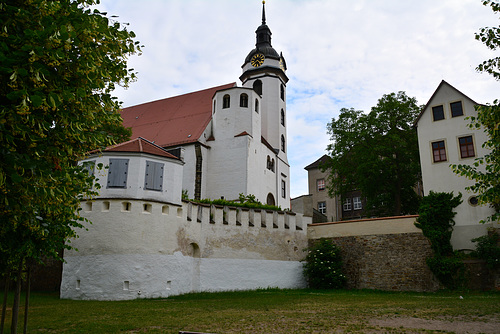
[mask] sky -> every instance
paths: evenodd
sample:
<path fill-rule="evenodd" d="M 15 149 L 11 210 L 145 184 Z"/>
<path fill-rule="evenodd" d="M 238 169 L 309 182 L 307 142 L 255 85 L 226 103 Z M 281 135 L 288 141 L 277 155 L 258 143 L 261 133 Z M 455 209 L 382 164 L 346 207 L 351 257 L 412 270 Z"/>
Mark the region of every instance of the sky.
<path fill-rule="evenodd" d="M 487 74 L 478 73 L 474 68 L 481 62 L 499 55 L 500 51 L 492 51 L 473 37 L 481 27 L 498 26 L 500 17 L 477 0 L 266 0 L 266 21 L 272 33 L 272 45 L 277 52 L 283 52 L 287 65 L 287 114 L 288 158 L 291 169 L 291 198 L 308 194 L 307 173 L 303 168 L 324 155 L 330 140 L 326 127 L 329 121 L 338 116 L 341 108 L 352 108 L 368 112 L 384 94 L 401 91 L 417 99 L 419 105 L 425 105 L 443 79 L 478 103 L 491 103 L 500 97 L 500 82 Z M 137 72 L 138 80 L 127 89 L 116 89 L 115 94 L 126 107 L 234 82 L 241 86 L 239 78 L 245 57 L 255 46 L 255 30 L 261 23 L 262 2 L 257 0 L 102 0 L 98 9 L 119 17 L 114 20 L 128 24 L 126 29 L 134 31 L 143 46 L 142 55 L 129 57 L 129 66 Z"/>

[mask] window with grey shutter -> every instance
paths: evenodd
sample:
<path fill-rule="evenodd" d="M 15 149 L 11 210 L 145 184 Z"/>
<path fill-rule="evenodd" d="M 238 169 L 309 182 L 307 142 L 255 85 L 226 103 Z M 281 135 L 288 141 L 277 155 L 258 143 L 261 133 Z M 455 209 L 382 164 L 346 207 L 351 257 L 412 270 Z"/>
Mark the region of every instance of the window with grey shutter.
<path fill-rule="evenodd" d="M 126 188 L 127 184 L 128 167 L 129 163 L 129 159 L 109 159 L 109 164 L 108 177 L 107 188 Z"/>
<path fill-rule="evenodd" d="M 163 180 L 163 176 L 164 164 L 162 163 L 151 161 L 146 161 L 146 166 L 145 185 L 145 189 L 150 190 L 162 191 Z"/>

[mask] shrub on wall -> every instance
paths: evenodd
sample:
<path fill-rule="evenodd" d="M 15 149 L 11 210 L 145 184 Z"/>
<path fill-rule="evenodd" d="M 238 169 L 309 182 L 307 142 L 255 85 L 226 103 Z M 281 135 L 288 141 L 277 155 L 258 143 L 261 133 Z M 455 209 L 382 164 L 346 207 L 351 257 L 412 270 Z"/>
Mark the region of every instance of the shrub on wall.
<path fill-rule="evenodd" d="M 321 239 L 320 241 L 308 249 L 308 254 L 305 259 L 304 270 L 304 274 L 308 282 L 309 287 L 317 289 L 336 289 L 343 288 L 346 282 L 346 278 L 342 271 L 342 261 L 340 248 L 327 239 Z"/>
<path fill-rule="evenodd" d="M 451 243 L 451 236 L 453 229 L 455 223 L 453 219 L 456 213 L 452 210 L 461 203 L 461 194 L 454 196 L 453 193 L 438 193 L 431 191 L 428 195 L 423 197 L 419 209 L 419 216 L 415 225 L 417 228 L 421 229 L 423 233 L 429 240 L 434 254 L 425 261 L 438 280 L 446 287 L 450 289 L 455 289 L 464 285 L 465 281 L 465 267 L 462 261 L 462 256 L 458 252 L 454 252 Z"/>
<path fill-rule="evenodd" d="M 500 248 L 499 244 L 500 240 L 500 236 L 495 228 L 489 228 L 488 234 L 471 240 L 476 243 L 477 243 L 476 248 L 472 255 L 485 260 L 488 268 L 492 269 L 496 269 L 500 268 Z"/>

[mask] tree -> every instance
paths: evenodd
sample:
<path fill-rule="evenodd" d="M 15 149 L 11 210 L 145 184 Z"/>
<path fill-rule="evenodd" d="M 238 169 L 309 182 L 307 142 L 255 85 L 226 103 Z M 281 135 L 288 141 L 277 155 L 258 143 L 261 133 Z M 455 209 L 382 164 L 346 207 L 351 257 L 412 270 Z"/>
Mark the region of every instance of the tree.
<path fill-rule="evenodd" d="M 342 195 L 353 190 L 360 190 L 367 201 L 367 211 L 369 215 L 383 216 L 416 213 L 418 206 L 418 197 L 414 189 L 420 178 L 420 165 L 416 131 L 411 127 L 419 112 L 416 99 L 408 97 L 404 92 L 385 94 L 368 114 L 352 109 L 341 109 L 338 119 L 333 118 L 327 127 L 333 143 L 327 146 L 331 158 L 325 167 L 330 171 L 329 178 L 329 195 Z"/>
<path fill-rule="evenodd" d="M 495 209 L 494 213 L 480 222 L 494 222 L 500 220 L 500 100 L 495 100 L 492 105 L 476 105 L 477 117 L 469 117 L 470 121 L 469 127 L 472 129 L 478 129 L 482 128 L 487 133 L 488 140 L 481 146 L 491 151 L 483 157 L 476 158 L 473 165 L 452 165 L 452 170 L 457 174 L 466 177 L 476 182 L 465 189 L 477 194 L 478 203 L 485 205 L 489 204 Z M 486 44 L 488 48 L 495 50 L 500 47 L 500 25 L 499 27 L 483 28 L 476 35 L 476 39 Z M 476 68 L 479 72 L 485 72 L 491 74 L 498 80 L 500 80 L 500 56 L 492 59 L 485 61 Z M 485 0 L 482 4 L 490 6 L 495 13 L 500 14 L 500 4 L 489 0 Z"/>
<path fill-rule="evenodd" d="M 59 258 L 61 249 L 69 248 L 68 239 L 76 235 L 75 229 L 82 226 L 78 209 L 81 199 L 94 195 L 93 176 L 77 163 L 87 152 L 105 147 L 128 138 L 131 132 L 123 128 L 119 110 L 120 104 L 111 94 L 116 85 L 128 85 L 135 77 L 133 70 L 127 68 L 126 58 L 140 50 L 139 44 L 133 40 L 136 35 L 115 21 L 110 21 L 105 14 L 89 7 L 99 0 L 60 0 L 0 1 L 0 140 L 2 144 L 0 150 L 0 271 L 6 277 L 13 271 L 19 287 L 23 267 L 29 261 L 40 261 L 43 256 Z M 17 307 L 14 306 L 12 332 L 17 328 Z"/>

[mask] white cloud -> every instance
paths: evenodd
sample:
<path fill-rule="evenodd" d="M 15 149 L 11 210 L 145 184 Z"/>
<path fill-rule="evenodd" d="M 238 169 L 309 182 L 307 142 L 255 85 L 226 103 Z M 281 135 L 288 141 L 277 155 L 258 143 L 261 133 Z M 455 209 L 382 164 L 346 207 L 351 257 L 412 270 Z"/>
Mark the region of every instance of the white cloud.
<path fill-rule="evenodd" d="M 475 66 L 484 60 L 493 57 L 494 53 L 473 38 L 481 26 L 498 26 L 498 17 L 478 0 L 429 0 L 411 1 L 389 0 L 310 0 L 306 1 L 286 0 L 267 0 L 266 5 L 267 23 L 273 34 L 272 45 L 278 52 L 282 51 L 287 61 L 289 81 L 287 88 L 288 154 L 292 170 L 291 195 L 298 196 L 307 193 L 307 173 L 303 168 L 323 155 L 329 139 L 326 133 L 326 124 L 344 107 L 369 111 L 383 94 L 402 91 L 417 99 L 420 104 L 426 103 L 443 78 L 470 97 L 480 103 L 492 102 L 498 95 L 500 84 L 488 75 L 475 73 Z M 231 82 L 237 82 L 244 59 L 255 43 L 255 29 L 260 25 L 261 3 L 255 0 L 143 0 L 102 0 L 101 6 L 111 15 L 118 15 L 119 22 L 128 22 L 140 42 L 145 45 L 142 57 L 131 57 L 130 65 L 139 72 L 139 80 L 126 91 L 117 91 L 117 96 L 128 106 L 202 89 Z"/>

